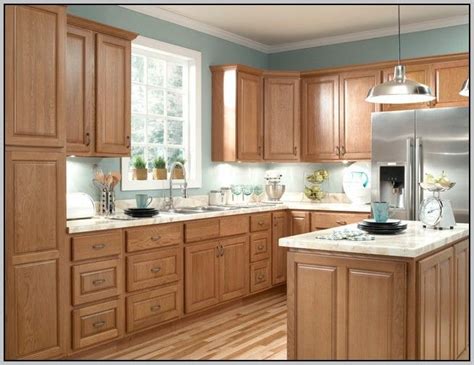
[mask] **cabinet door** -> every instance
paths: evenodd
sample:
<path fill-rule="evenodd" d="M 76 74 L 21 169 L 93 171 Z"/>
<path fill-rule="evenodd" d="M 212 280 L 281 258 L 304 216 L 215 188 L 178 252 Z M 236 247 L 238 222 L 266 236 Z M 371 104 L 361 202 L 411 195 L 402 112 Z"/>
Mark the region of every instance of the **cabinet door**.
<path fill-rule="evenodd" d="M 469 241 L 466 240 L 459 243 L 454 246 L 454 316 L 454 359 L 467 360 L 469 357 L 469 337 L 468 333 L 469 327 Z"/>
<path fill-rule="evenodd" d="M 94 128 L 94 87 L 95 83 L 94 74 L 94 35 L 92 31 L 79 28 L 69 25 L 67 29 L 66 73 L 66 108 L 67 116 L 66 125 L 67 153 L 88 156 L 93 150 Z"/>
<path fill-rule="evenodd" d="M 299 156 L 300 126 L 300 95 L 299 78 L 290 78 L 266 77 L 264 81 L 265 85 L 264 132 L 265 139 L 264 148 L 264 158 L 270 160 L 297 160 Z"/>
<path fill-rule="evenodd" d="M 290 215 L 290 229 L 291 235 L 296 235 L 310 232 L 310 212 L 298 211 L 293 211 L 289 213 Z"/>
<path fill-rule="evenodd" d="M 65 143 L 64 108 L 65 39 L 66 33 L 66 8 L 62 6 L 20 6 L 6 5 L 5 55 L 6 97 L 5 101 L 6 111 L 6 145 L 62 147 Z"/>
<path fill-rule="evenodd" d="M 406 78 L 413 81 L 429 86 L 434 94 L 434 91 L 431 78 L 431 66 L 428 64 L 423 64 L 419 65 L 406 65 Z M 413 109 L 430 108 L 430 101 L 425 103 L 399 104 L 382 104 L 382 110 L 385 111 L 410 110 Z M 394 72 L 394 68 L 392 67 L 383 70 L 383 82 L 387 82 L 393 80 Z"/>
<path fill-rule="evenodd" d="M 369 89 L 380 83 L 381 77 L 381 71 L 368 70 L 364 71 L 347 72 L 340 75 L 340 158 L 346 160 L 371 159 L 371 116 L 372 112 L 380 111 L 380 104 L 374 104 L 365 101 Z"/>
<path fill-rule="evenodd" d="M 285 237 L 289 235 L 288 230 L 288 217 L 286 212 L 274 212 L 272 220 L 273 220 L 272 237 L 272 285 L 275 285 L 286 282 L 287 266 L 287 253 L 288 249 L 285 247 L 281 247 L 277 244 L 280 238 Z"/>
<path fill-rule="evenodd" d="M 263 152 L 262 148 L 263 142 L 263 86 L 262 77 L 241 72 L 238 72 L 237 79 L 237 143 L 238 149 L 237 154 L 238 160 L 247 161 L 251 161 L 262 160 L 263 156 Z"/>
<path fill-rule="evenodd" d="M 232 238 L 221 241 L 222 248 L 219 263 L 219 292 L 220 300 L 224 301 L 240 297 L 249 293 L 249 243 L 248 236 L 242 236 L 240 237 Z"/>
<path fill-rule="evenodd" d="M 339 75 L 329 75 L 331 76 L 313 77 L 302 80 L 302 123 L 301 134 L 302 148 L 301 159 L 305 161 L 335 160 L 339 159 Z"/>
<path fill-rule="evenodd" d="M 96 152 L 99 154 L 129 156 L 130 150 L 131 108 L 131 96 L 130 92 L 131 74 L 131 46 L 130 41 L 102 34 L 97 34 L 96 43 L 96 73 Z"/>
<path fill-rule="evenodd" d="M 65 214 L 65 157 L 63 153 L 49 152 L 36 152 L 8 151 L 6 155 L 6 260 L 6 358 L 11 359 L 46 359 L 64 354 L 66 334 L 64 330 L 65 318 L 65 277 L 63 262 L 64 257 L 66 219 Z"/>
<path fill-rule="evenodd" d="M 420 320 L 419 337 L 419 360 L 449 360 L 453 359 L 453 349 L 454 289 L 453 285 L 454 263 L 453 248 L 449 248 L 420 261 L 418 265 L 419 285 L 419 316 Z"/>
<path fill-rule="evenodd" d="M 194 311 L 211 306 L 219 302 L 219 289 L 218 285 L 219 265 L 219 259 L 220 253 L 218 240 L 211 242 L 185 247 L 185 309 L 186 313 Z"/>
<path fill-rule="evenodd" d="M 436 97 L 435 101 L 433 103 L 436 108 L 461 106 L 469 106 L 469 98 L 459 95 L 463 83 L 469 76 L 469 63 L 468 58 L 464 60 L 461 60 L 437 63 L 432 65 L 432 83 Z"/>

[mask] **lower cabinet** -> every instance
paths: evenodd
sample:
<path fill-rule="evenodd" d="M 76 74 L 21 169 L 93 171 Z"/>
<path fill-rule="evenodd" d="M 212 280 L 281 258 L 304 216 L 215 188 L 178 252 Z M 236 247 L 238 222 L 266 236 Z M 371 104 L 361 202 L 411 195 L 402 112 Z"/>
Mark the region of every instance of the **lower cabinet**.
<path fill-rule="evenodd" d="M 271 278 L 272 285 L 277 285 L 286 282 L 287 266 L 287 253 L 288 249 L 285 247 L 280 247 L 278 243 L 280 238 L 285 237 L 289 235 L 288 228 L 288 215 L 286 211 L 282 211 L 273 213 L 272 220 L 273 227 L 272 228 L 272 280 Z"/>
<path fill-rule="evenodd" d="M 249 240 L 247 235 L 238 237 L 221 240 L 221 253 L 219 263 L 219 275 L 218 279 L 219 283 L 219 297 L 220 301 L 225 301 L 244 296 L 249 293 Z"/>
<path fill-rule="evenodd" d="M 469 241 L 466 240 L 459 243 L 454 246 L 454 289 L 455 293 L 454 308 L 454 359 L 458 360 L 467 360 L 469 357 L 469 275 Z"/>
<path fill-rule="evenodd" d="M 296 235 L 310 232 L 310 212 L 306 211 L 291 211 L 289 219 L 290 223 L 290 235 Z"/>
<path fill-rule="evenodd" d="M 250 269 L 250 292 L 254 293 L 260 291 L 270 288 L 272 284 L 271 281 L 271 266 L 269 260 L 263 260 L 258 262 L 251 264 Z"/>

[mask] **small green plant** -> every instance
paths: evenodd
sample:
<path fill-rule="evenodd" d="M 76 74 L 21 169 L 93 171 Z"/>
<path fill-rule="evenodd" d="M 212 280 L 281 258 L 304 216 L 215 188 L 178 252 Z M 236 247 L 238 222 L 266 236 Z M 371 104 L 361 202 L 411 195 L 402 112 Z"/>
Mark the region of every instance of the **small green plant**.
<path fill-rule="evenodd" d="M 160 156 L 160 157 L 154 159 L 153 162 L 153 167 L 156 169 L 162 169 L 166 168 L 166 162 L 164 158 Z"/>
<path fill-rule="evenodd" d="M 183 165 L 185 164 L 186 160 L 184 158 L 180 157 L 177 158 L 173 161 L 175 162 L 179 162 Z M 181 166 L 177 165 L 176 168 L 181 168 Z"/>
<path fill-rule="evenodd" d="M 136 169 L 146 169 L 146 163 L 143 157 L 139 155 L 135 157 L 132 163 L 133 167 Z"/>

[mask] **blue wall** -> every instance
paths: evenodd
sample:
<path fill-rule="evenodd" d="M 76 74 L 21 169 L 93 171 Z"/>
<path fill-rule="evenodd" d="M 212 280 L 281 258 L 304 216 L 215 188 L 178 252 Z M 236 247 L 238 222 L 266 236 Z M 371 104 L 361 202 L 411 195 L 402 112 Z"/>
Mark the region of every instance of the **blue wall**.
<path fill-rule="evenodd" d="M 211 80 L 210 65 L 230 63 L 240 63 L 259 68 L 291 70 L 300 70 L 339 66 L 395 59 L 397 50 L 396 37 L 391 36 L 382 38 L 332 45 L 268 55 L 233 43 L 114 5 L 73 5 L 68 7 L 68 11 L 73 14 L 136 32 L 144 36 L 202 52 L 202 169 L 203 183 L 201 189 L 191 189 L 191 195 L 206 194 L 209 190 L 233 183 L 263 183 L 264 170 L 275 168 L 283 172 L 288 191 L 302 191 L 304 172 L 323 167 L 330 171 L 331 177 L 327 187 L 329 192 L 342 192 L 342 175 L 345 167 L 340 163 L 324 164 L 223 164 L 211 162 Z M 402 57 L 408 58 L 468 51 L 468 26 L 465 25 L 402 35 Z M 68 158 L 68 191 L 85 191 L 97 198 L 98 194 L 91 182 L 93 165 L 97 164 L 105 171 L 120 170 L 120 158 Z M 135 192 L 128 192 L 116 191 L 118 199 L 134 198 Z M 164 191 L 150 191 L 150 195 L 161 196 Z"/>

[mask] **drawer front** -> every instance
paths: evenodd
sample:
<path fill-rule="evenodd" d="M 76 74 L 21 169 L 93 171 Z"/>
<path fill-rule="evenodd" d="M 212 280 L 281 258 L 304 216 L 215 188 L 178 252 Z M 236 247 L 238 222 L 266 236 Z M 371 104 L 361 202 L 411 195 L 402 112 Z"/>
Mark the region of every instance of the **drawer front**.
<path fill-rule="evenodd" d="M 250 286 L 250 290 L 252 293 L 266 289 L 271 287 L 271 283 L 270 260 L 266 260 L 251 264 L 251 268 L 250 269 L 251 273 Z"/>
<path fill-rule="evenodd" d="M 182 312 L 182 297 L 179 285 L 173 285 L 171 286 L 149 291 L 140 294 L 134 295 L 128 297 L 126 306 L 127 314 L 127 332 L 131 332 L 148 327 L 173 319 L 178 318 Z"/>
<path fill-rule="evenodd" d="M 73 310 L 73 349 L 80 349 L 91 345 L 95 345 L 105 341 L 118 338 L 122 335 L 123 329 L 123 321 L 124 321 L 121 304 L 118 300 L 107 302 L 79 309 Z"/>
<path fill-rule="evenodd" d="M 150 249 L 177 245 L 183 241 L 183 224 L 172 224 L 170 225 L 158 225 L 150 227 L 143 227 L 128 229 L 126 231 L 126 242 L 127 252 L 132 252 Z"/>
<path fill-rule="evenodd" d="M 258 231 L 267 230 L 271 228 L 271 213 L 261 213 L 263 214 L 258 214 L 252 215 L 250 220 L 251 222 L 251 231 L 253 232 Z"/>
<path fill-rule="evenodd" d="M 157 252 L 137 255 L 127 257 L 127 291 L 133 291 L 174 282 L 180 280 L 182 276 L 182 248 L 174 248 L 161 250 Z"/>
<path fill-rule="evenodd" d="M 101 261 L 88 264 L 76 265 L 72 267 L 73 275 L 73 304 L 76 305 L 99 300 L 115 296 L 121 294 L 121 280 L 122 276 L 121 263 L 121 259 L 112 259 L 114 260 Z"/>
<path fill-rule="evenodd" d="M 122 234 L 121 230 L 108 233 L 104 233 L 82 236 L 73 236 L 71 239 L 72 251 L 72 260 L 77 261 L 110 256 L 120 255 L 122 251 Z"/>
<path fill-rule="evenodd" d="M 212 219 L 210 220 L 206 220 L 187 223 L 185 225 L 185 238 L 186 242 L 192 242 L 205 240 L 219 237 L 220 231 L 219 219 Z"/>
<path fill-rule="evenodd" d="M 225 217 L 220 219 L 220 236 L 222 237 L 234 235 L 244 234 L 249 232 L 249 215 L 241 215 L 239 216 L 233 216 Z"/>
<path fill-rule="evenodd" d="M 369 213 L 339 213 L 311 212 L 311 231 L 312 231 L 340 226 L 348 224 L 360 222 L 362 220 L 369 217 Z"/>
<path fill-rule="evenodd" d="M 250 237 L 250 261 L 253 262 L 259 261 L 265 259 L 269 259 L 271 255 L 271 231 L 262 232 L 252 233 Z"/>

